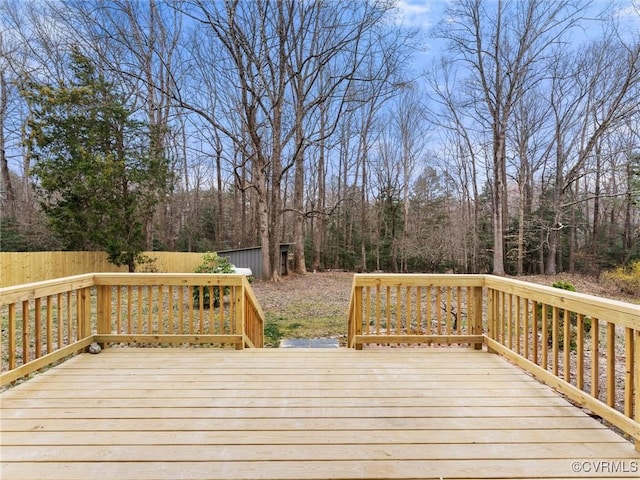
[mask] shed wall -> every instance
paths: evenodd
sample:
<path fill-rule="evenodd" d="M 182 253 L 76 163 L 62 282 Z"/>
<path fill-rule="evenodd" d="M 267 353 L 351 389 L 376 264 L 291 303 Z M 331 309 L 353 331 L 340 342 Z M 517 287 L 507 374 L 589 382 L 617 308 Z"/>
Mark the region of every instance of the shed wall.
<path fill-rule="evenodd" d="M 250 268 L 255 278 L 262 278 L 263 271 L 262 266 L 262 256 L 260 247 L 253 249 L 247 249 L 232 251 L 217 252 L 220 256 L 228 258 L 231 263 L 237 267 L 244 268 Z"/>

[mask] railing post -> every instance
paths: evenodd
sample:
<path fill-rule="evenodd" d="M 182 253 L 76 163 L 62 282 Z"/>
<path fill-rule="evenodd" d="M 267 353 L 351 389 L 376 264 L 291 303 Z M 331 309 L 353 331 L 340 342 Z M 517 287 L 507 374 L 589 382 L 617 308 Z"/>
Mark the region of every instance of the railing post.
<path fill-rule="evenodd" d="M 16 303 L 11 303 L 8 307 L 8 357 L 9 355 L 8 366 L 9 370 L 15 369 L 16 365 L 16 318 L 15 314 L 16 310 Z"/>
<path fill-rule="evenodd" d="M 235 311 L 235 334 L 239 334 L 241 337 L 241 341 L 236 344 L 236 350 L 242 350 L 244 347 L 244 339 L 246 334 L 245 327 L 246 312 L 245 311 L 245 300 L 244 281 L 243 285 L 234 287 L 235 291 L 233 297 L 235 304 L 234 313 Z"/>
<path fill-rule="evenodd" d="M 90 288 L 82 288 L 77 292 L 78 297 L 77 299 L 78 305 L 78 312 L 80 316 L 79 320 L 79 340 L 89 337 L 92 333 L 91 316 Z"/>
<path fill-rule="evenodd" d="M 483 300 L 483 287 L 473 287 L 472 292 L 472 313 L 470 331 L 471 335 L 483 335 L 483 312 L 482 308 Z M 474 349 L 477 350 L 482 349 L 482 343 L 474 343 Z"/>
<path fill-rule="evenodd" d="M 352 318 L 353 326 L 354 337 L 353 341 L 355 342 L 355 336 L 362 334 L 362 318 L 363 314 L 362 309 L 362 293 L 363 287 L 359 286 L 354 286 L 354 309 Z M 355 343 L 355 350 L 362 350 L 363 346 L 360 344 Z"/>
<path fill-rule="evenodd" d="M 97 335 L 107 335 L 111 333 L 111 285 L 99 285 L 97 288 Z M 101 347 L 105 348 L 107 344 L 101 343 Z"/>
<path fill-rule="evenodd" d="M 495 298 L 496 294 L 494 289 L 487 287 L 487 336 L 492 339 L 495 339 L 496 329 L 496 303 Z M 488 351 L 491 353 L 496 353 L 494 350 L 488 347 Z"/>

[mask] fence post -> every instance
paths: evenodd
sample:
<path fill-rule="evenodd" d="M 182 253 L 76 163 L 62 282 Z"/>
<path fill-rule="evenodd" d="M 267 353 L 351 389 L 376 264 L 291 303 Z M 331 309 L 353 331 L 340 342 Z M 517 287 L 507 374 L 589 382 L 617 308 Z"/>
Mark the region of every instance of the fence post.
<path fill-rule="evenodd" d="M 79 340 L 89 337 L 92 333 L 91 316 L 90 287 L 86 288 L 83 288 L 77 291 L 77 302 L 78 304 L 77 309 L 79 316 L 79 327 L 78 332 Z"/>

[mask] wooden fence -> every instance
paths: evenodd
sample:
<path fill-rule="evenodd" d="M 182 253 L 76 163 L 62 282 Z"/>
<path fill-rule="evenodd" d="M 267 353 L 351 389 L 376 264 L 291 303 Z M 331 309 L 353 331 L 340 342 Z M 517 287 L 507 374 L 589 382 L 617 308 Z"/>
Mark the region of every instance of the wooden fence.
<path fill-rule="evenodd" d="M 0 252 L 0 287 L 43 281 L 58 278 L 95 272 L 108 272 L 112 273 L 127 272 L 127 267 L 118 267 L 108 262 L 106 252 L 84 252 L 51 251 L 47 252 Z M 157 272 L 166 273 L 192 273 L 202 262 L 203 253 L 177 252 L 142 252 L 152 260 L 152 264 L 142 266 L 142 272 L 146 268 L 153 267 Z"/>

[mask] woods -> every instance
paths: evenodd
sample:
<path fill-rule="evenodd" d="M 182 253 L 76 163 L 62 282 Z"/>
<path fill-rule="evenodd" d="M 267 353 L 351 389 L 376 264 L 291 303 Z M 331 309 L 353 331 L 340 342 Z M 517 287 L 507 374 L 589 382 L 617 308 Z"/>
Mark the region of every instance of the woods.
<path fill-rule="evenodd" d="M 279 279 L 279 244 L 294 243 L 293 269 L 297 272 L 328 269 L 516 274 L 574 271 L 593 273 L 640 259 L 640 6 L 632 2 L 604 7 L 599 2 L 532 0 L 526 2 L 462 0 L 446 3 L 428 28 L 412 19 L 405 2 L 374 0 L 351 2 L 277 0 L 203 2 L 198 0 L 7 1 L 0 3 L 0 170 L 2 179 L 0 248 L 7 251 L 77 248 L 112 250 L 114 255 L 145 250 L 211 251 L 261 245 L 268 279 Z M 54 127 L 53 118 L 40 115 L 43 97 L 73 86 L 96 108 L 101 100 L 98 86 L 77 80 L 79 58 L 109 90 L 108 95 L 128 117 L 118 124 L 97 108 L 85 125 L 106 148 L 87 157 L 89 175 L 72 177 L 66 164 L 57 178 L 76 195 L 51 189 L 42 174 L 56 155 L 42 143 L 42 132 Z M 58 108 L 57 120 L 83 139 L 67 159 L 78 163 L 88 150 L 76 101 Z M 98 160 L 120 152 L 136 166 L 111 189 L 103 187 L 116 179 Z M 94 225 L 70 229 L 90 209 L 84 202 L 91 201 L 101 214 L 85 215 Z M 131 208 L 115 209 L 117 192 L 127 192 Z M 68 219 L 50 209 L 62 202 L 69 204 Z M 83 240 L 88 232 L 97 236 L 91 241 Z"/>

